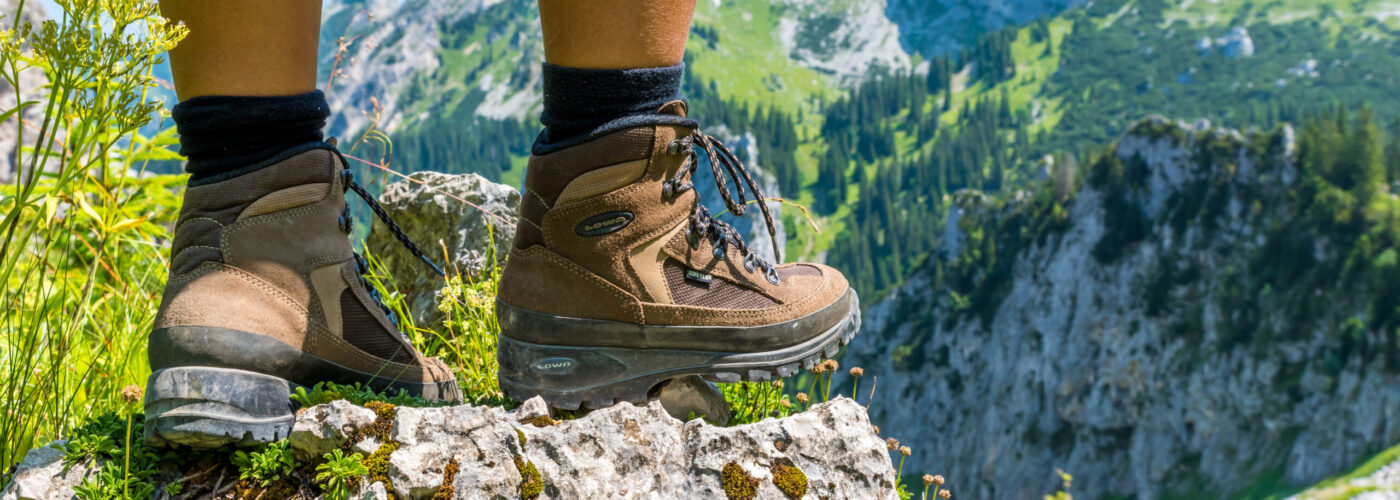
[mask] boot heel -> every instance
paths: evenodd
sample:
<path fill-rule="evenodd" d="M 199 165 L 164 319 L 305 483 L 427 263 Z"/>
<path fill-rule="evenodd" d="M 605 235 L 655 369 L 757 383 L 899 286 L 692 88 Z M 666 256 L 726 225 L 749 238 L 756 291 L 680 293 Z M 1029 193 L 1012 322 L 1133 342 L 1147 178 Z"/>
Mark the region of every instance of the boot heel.
<path fill-rule="evenodd" d="M 248 446 L 276 441 L 289 435 L 295 419 L 295 407 L 289 398 L 293 384 L 281 378 L 243 370 L 208 367 L 175 367 L 157 370 L 149 376 L 145 397 L 145 439 L 150 446 L 180 445 L 205 449 L 229 444 Z"/>

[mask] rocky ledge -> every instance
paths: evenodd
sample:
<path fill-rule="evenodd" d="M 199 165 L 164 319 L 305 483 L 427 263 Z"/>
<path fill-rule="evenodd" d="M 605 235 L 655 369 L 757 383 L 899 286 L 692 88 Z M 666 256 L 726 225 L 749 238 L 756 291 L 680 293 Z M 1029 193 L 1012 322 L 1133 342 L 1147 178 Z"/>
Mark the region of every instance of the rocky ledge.
<path fill-rule="evenodd" d="M 850 399 L 838 398 L 784 418 L 731 427 L 715 427 L 698 419 L 685 422 L 670 417 L 657 401 L 642 407 L 625 403 L 571 420 L 554 420 L 541 400 L 536 397 L 515 410 L 467 405 L 418 409 L 375 403 L 363 408 L 342 400 L 301 410 L 290 438 L 290 450 L 307 463 L 337 449 L 363 454 L 369 471 L 352 498 L 642 498 L 897 498 L 895 472 L 884 441 L 875 433 L 863 407 Z M 6 499 L 71 498 L 74 486 L 101 467 L 83 463 L 65 470 L 60 443 L 32 450 L 0 497 Z M 197 485 L 185 484 L 185 492 Z"/>

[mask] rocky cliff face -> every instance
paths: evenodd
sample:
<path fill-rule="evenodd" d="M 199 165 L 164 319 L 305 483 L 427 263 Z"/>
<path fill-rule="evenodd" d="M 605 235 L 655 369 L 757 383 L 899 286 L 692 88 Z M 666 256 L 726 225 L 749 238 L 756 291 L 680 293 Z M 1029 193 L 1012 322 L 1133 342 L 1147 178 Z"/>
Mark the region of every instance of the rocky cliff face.
<path fill-rule="evenodd" d="M 1041 16 L 1051 15 L 1086 2 L 1078 0 L 890 0 L 884 14 L 900 28 L 900 42 L 909 53 L 918 52 L 928 55 L 952 52 L 974 41 L 978 35 L 1010 25 L 1016 25 L 1031 21 Z"/>
<path fill-rule="evenodd" d="M 1264 475 L 1286 484 L 1307 485 L 1400 438 L 1400 382 L 1377 353 L 1384 333 L 1366 328 L 1364 284 L 1344 283 L 1304 289 L 1263 275 L 1290 267 L 1260 262 L 1303 251 L 1302 262 L 1329 262 L 1347 254 L 1319 235 L 1288 241 L 1300 181 L 1292 129 L 1248 134 L 1157 120 L 1142 123 L 1118 141 L 1110 159 L 1121 164 L 1121 181 L 1089 179 L 1051 215 L 1024 217 L 1034 197 L 1023 191 L 1001 206 L 969 195 L 958 230 L 963 248 L 932 259 L 903 286 L 869 309 L 862 342 L 853 343 L 846 362 L 866 366 L 896 365 L 881 372 L 872 419 L 917 450 L 910 467 L 946 466 L 975 498 L 1036 498 L 1055 487 L 1054 467 L 1073 473 L 1075 495 L 1135 494 L 1138 498 L 1240 491 Z M 1019 245 L 1007 261 L 966 275 L 992 291 L 972 297 L 954 292 L 940 277 L 987 247 L 989 236 L 996 245 Z"/>
<path fill-rule="evenodd" d="M 779 37 L 793 59 L 804 65 L 835 76 L 843 83 L 854 84 L 862 77 L 872 72 L 907 69 L 910 63 L 908 56 L 900 45 L 900 29 L 884 15 L 884 0 L 866 0 L 850 2 L 788 0 L 782 3 L 786 8 L 786 13 L 778 22 Z"/>
<path fill-rule="evenodd" d="M 322 69 L 335 68 L 331 87 L 326 92 L 332 108 L 342 110 L 327 128 L 332 135 L 360 132 L 374 120 L 374 98 L 378 107 L 378 127 L 392 133 L 437 114 L 452 112 L 461 105 L 483 118 L 530 120 L 539 110 L 542 94 L 539 62 L 543 62 L 543 49 L 537 9 L 533 0 L 330 0 L 323 8 Z M 778 8 L 779 14 L 771 42 L 772 58 L 792 58 L 800 64 L 834 76 L 838 82 L 853 84 L 869 72 L 907 68 L 910 60 L 899 43 L 900 30 L 884 16 L 884 0 L 855 0 L 839 2 L 785 1 Z M 749 7 L 717 2 L 712 6 L 723 19 L 753 18 Z"/>

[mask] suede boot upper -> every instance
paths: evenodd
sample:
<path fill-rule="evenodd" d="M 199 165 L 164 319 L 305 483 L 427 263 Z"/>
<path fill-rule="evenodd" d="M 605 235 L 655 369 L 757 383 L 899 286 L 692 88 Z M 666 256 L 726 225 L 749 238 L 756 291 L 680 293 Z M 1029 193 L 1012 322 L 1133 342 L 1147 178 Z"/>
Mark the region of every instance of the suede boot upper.
<path fill-rule="evenodd" d="M 688 181 L 681 187 L 682 169 L 691 168 L 690 138 L 695 129 L 673 125 L 648 125 L 622 130 L 558 151 L 530 158 L 515 241 L 498 293 L 503 304 L 551 315 L 645 325 L 713 327 L 753 327 L 776 324 L 820 313 L 848 293 L 848 285 L 841 273 L 821 264 L 767 265 L 736 242 L 703 237 L 706 228 L 696 226 L 698 196 Z M 530 342 L 580 344 L 588 339 L 569 339 L 569 332 L 528 333 Z M 850 311 L 842 310 L 817 321 L 816 329 L 834 325 Z M 685 117 L 685 104 L 678 101 L 664 106 L 660 113 Z"/>
<path fill-rule="evenodd" d="M 153 369 L 196 363 L 265 373 L 307 385 L 323 380 L 346 380 L 345 373 L 358 373 L 382 379 L 425 385 L 424 397 L 455 399 L 459 397 L 451 371 L 440 361 L 420 355 L 400 333 L 360 278 L 363 263 L 355 256 L 347 236 L 351 225 L 344 198 L 349 178 L 340 157 L 330 149 L 316 149 L 294 154 L 265 168 L 224 181 L 189 187 L 175 230 L 170 275 L 152 334 L 151 363 Z M 187 333 L 191 331 L 257 335 L 300 351 L 303 356 L 274 361 L 274 356 L 198 345 Z M 335 364 L 341 373 L 326 373 L 324 362 Z M 170 336 L 173 331 L 187 332 L 184 336 Z"/>

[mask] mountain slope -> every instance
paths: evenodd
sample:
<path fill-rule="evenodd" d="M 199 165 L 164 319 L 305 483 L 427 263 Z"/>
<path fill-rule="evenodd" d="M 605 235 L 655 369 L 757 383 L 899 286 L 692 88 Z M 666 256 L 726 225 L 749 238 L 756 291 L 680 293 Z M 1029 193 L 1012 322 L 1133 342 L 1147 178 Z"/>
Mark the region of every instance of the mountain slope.
<path fill-rule="evenodd" d="M 1251 496 L 1267 491 L 1244 491 L 1250 484 L 1302 486 L 1319 480 L 1400 439 L 1400 422 L 1390 410 L 1400 403 L 1400 340 L 1394 335 L 1397 198 L 1387 190 L 1378 155 L 1349 166 L 1340 150 L 1378 150 L 1374 128 L 1359 120 L 1345 132 L 1328 133 L 1326 123 L 1353 123 L 1330 118 L 1306 129 L 1298 145 L 1291 128 L 1247 135 L 1159 120 L 1139 123 L 1087 171 L 1078 194 L 1055 181 L 993 201 L 970 192 L 958 198 L 962 214 L 944 247 L 887 300 L 870 308 L 863 342 L 854 343 L 845 362 L 868 367 L 894 363 L 894 373 L 881 373 L 874 420 L 919 451 L 909 464 L 914 470 L 946 464 L 977 498 L 1028 498 L 1054 489 L 1056 466 L 1074 473 L 1076 495 L 1135 495 L 1139 498 Z M 1356 171 L 1373 173 L 1363 181 L 1347 176 Z"/>

